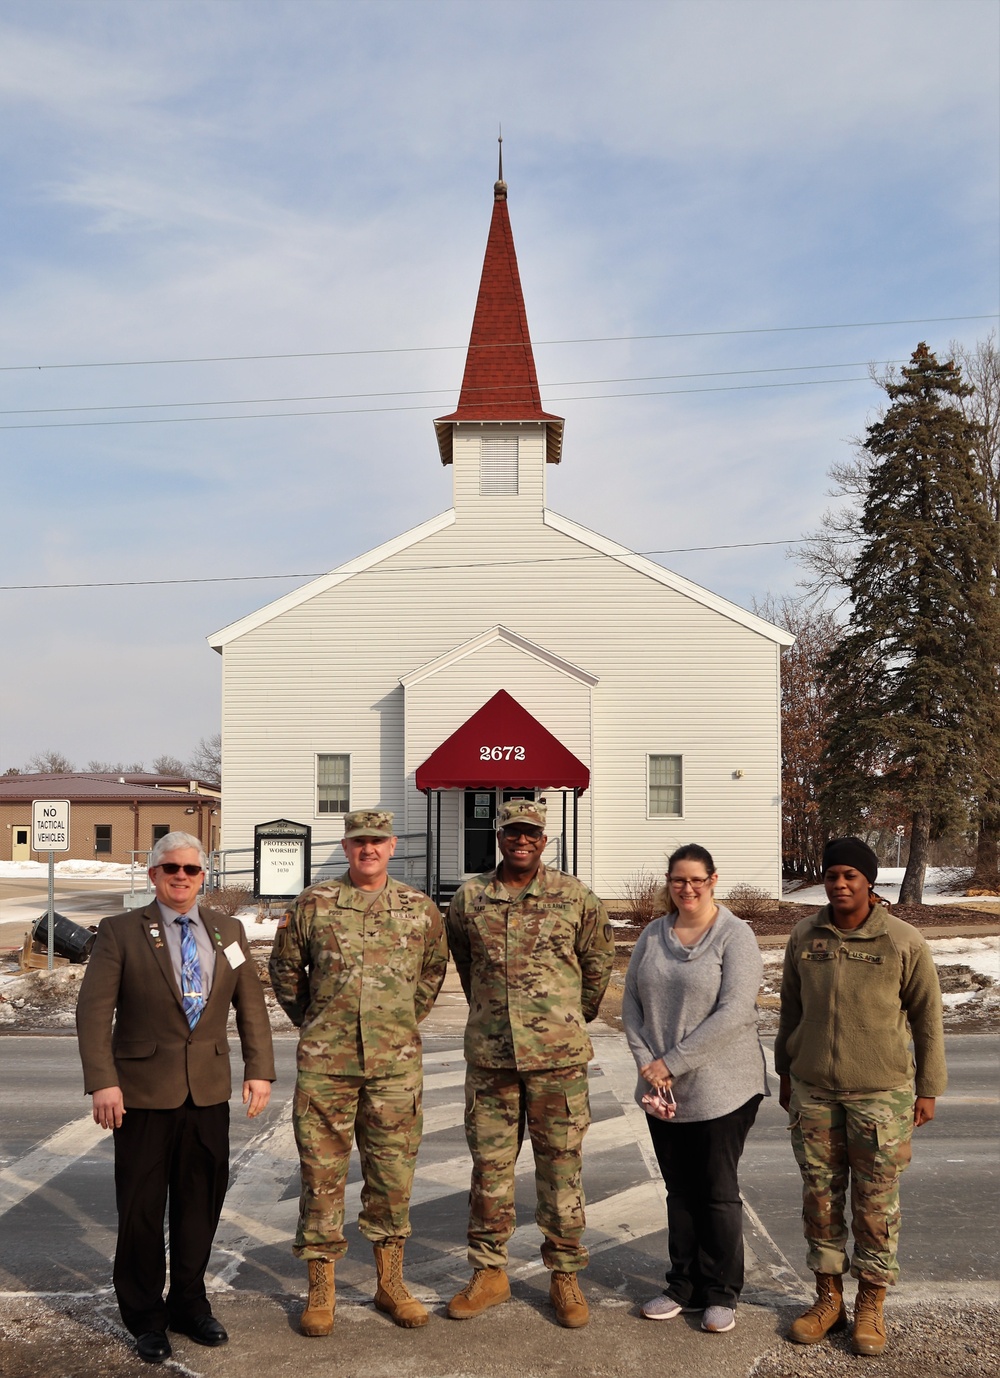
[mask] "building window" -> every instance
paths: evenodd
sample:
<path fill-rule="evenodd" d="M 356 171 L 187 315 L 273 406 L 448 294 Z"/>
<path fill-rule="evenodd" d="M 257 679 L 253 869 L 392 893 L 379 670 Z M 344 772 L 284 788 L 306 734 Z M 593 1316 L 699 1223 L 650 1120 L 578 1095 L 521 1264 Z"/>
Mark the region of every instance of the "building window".
<path fill-rule="evenodd" d="M 350 810 L 350 755 L 346 754 L 320 754 L 317 758 L 317 814 L 344 814 Z"/>
<path fill-rule="evenodd" d="M 95 825 L 95 854 L 110 854 L 112 851 L 112 825 Z"/>
<path fill-rule="evenodd" d="M 155 846 L 158 841 L 170 832 L 170 824 L 153 824 L 152 827 L 151 837 L 152 845 Z"/>
<path fill-rule="evenodd" d="M 682 759 L 680 755 L 652 754 L 648 758 L 648 813 L 650 817 L 682 817 Z"/>
<path fill-rule="evenodd" d="M 518 491 L 518 440 L 516 435 L 508 436 L 486 436 L 481 439 L 480 478 L 480 495 L 516 495 Z"/>

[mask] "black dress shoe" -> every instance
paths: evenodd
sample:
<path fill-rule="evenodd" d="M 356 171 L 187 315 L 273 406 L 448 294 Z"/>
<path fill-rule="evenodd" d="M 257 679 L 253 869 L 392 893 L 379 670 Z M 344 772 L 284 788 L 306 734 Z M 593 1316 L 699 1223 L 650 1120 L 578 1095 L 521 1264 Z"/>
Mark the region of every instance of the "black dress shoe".
<path fill-rule="evenodd" d="M 139 1335 L 136 1339 L 137 1351 L 140 1358 L 151 1363 L 159 1363 L 170 1357 L 172 1353 L 170 1343 L 164 1331 L 151 1331 Z"/>
<path fill-rule="evenodd" d="M 172 1321 L 171 1327 L 174 1331 L 185 1335 L 202 1345 L 216 1347 L 226 1343 L 229 1337 L 223 1326 L 211 1313 Z"/>

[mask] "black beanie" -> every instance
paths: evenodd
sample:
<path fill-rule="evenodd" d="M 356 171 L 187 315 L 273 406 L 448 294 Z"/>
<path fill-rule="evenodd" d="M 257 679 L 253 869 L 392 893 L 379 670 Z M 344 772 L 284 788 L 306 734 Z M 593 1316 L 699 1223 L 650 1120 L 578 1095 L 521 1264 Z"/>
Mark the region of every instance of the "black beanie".
<path fill-rule="evenodd" d="M 824 875 L 831 866 L 844 865 L 852 867 L 864 875 L 871 885 L 875 884 L 879 865 L 877 855 L 864 841 L 855 837 L 846 837 L 832 840 L 826 844 L 823 856 L 822 867 Z"/>

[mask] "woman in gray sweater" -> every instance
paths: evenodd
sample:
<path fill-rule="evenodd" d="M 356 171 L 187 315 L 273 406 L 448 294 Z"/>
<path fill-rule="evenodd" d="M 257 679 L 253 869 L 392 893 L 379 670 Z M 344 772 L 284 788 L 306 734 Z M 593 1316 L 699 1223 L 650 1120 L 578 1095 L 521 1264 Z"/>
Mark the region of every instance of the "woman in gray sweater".
<path fill-rule="evenodd" d="M 651 1139 L 667 1192 L 669 1266 L 664 1291 L 642 1306 L 643 1316 L 656 1320 L 671 1319 L 682 1311 L 703 1311 L 702 1329 L 716 1333 L 731 1330 L 744 1278 L 742 1206 L 737 1171 L 745 1141 L 767 1089 L 764 1057 L 757 1033 L 755 1003 L 762 976 L 762 958 L 750 927 L 714 901 L 717 873 L 709 851 L 691 843 L 670 855 L 667 876 L 667 913 L 651 922 L 639 936 L 627 971 L 622 1013 L 627 1038 L 639 1071 L 636 1099 L 646 1112 Z"/>

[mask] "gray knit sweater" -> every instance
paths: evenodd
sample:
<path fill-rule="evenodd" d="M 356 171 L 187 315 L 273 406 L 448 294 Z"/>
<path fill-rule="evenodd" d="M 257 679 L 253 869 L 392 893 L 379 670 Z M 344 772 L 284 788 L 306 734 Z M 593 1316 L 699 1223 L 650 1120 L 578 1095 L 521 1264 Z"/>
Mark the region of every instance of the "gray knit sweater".
<path fill-rule="evenodd" d="M 687 949 L 673 934 L 672 915 L 653 920 L 639 936 L 627 971 L 622 1013 L 626 1036 L 638 1068 L 660 1056 L 672 1072 L 677 1122 L 710 1120 L 732 1112 L 756 1094 L 768 1094 L 763 1053 L 757 1033 L 755 1006 L 764 967 L 752 929 L 722 906 L 715 921 L 696 946 Z M 637 1103 L 649 1087 L 640 1075 L 635 1094 Z"/>

